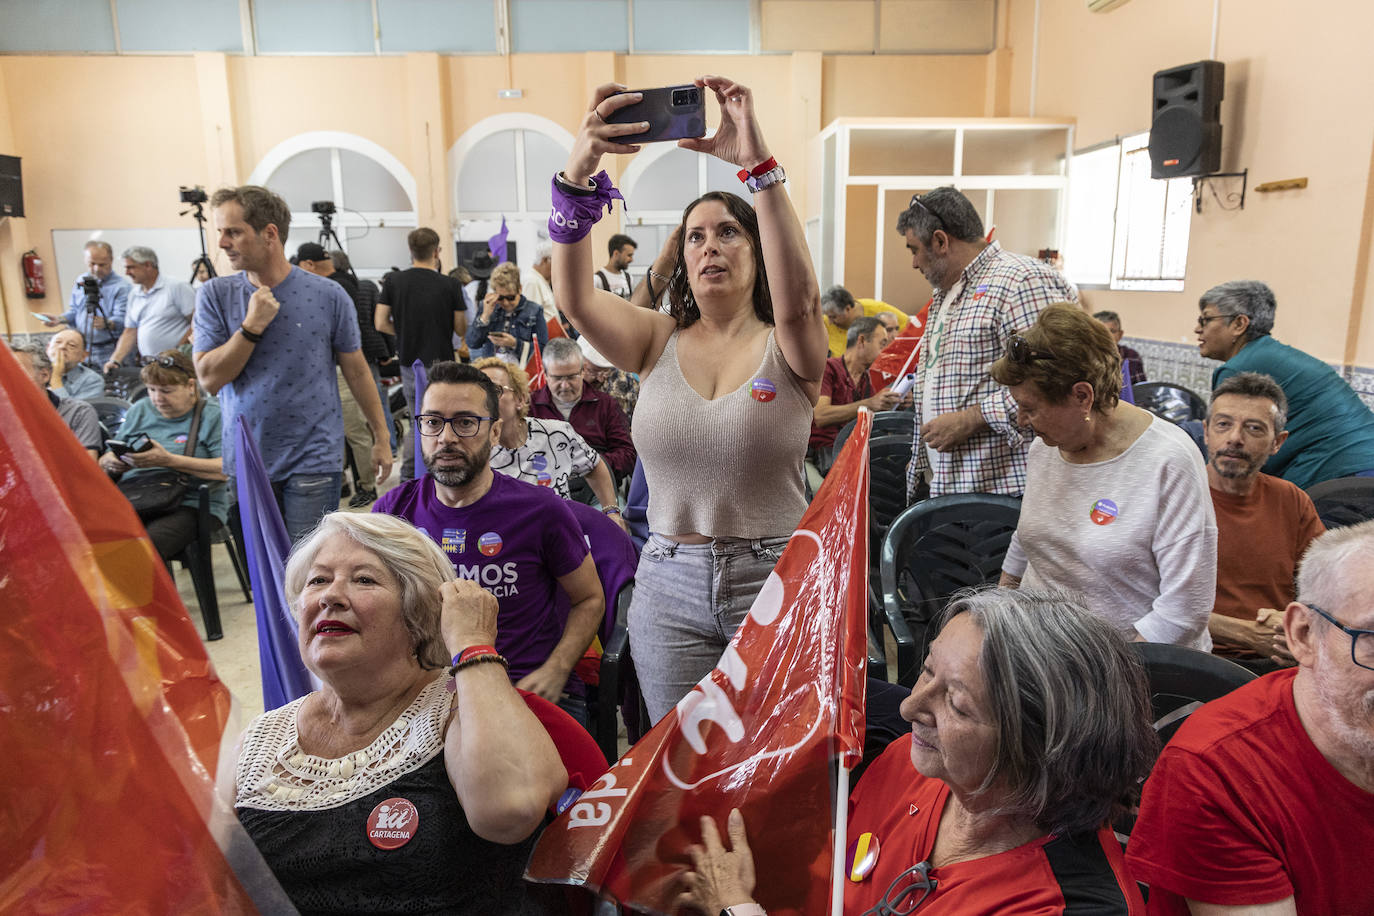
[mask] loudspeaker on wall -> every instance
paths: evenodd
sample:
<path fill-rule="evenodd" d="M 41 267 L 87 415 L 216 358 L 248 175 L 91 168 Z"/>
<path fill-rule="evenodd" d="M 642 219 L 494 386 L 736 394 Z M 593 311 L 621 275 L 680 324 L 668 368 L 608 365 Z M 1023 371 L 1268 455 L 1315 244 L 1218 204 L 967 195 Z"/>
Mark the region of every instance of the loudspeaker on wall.
<path fill-rule="evenodd" d="M 1220 170 L 1221 144 L 1220 104 L 1224 90 L 1224 64 L 1218 61 L 1206 60 L 1156 72 L 1153 78 L 1153 99 L 1149 149 L 1153 178 L 1170 178 L 1211 174 Z"/>

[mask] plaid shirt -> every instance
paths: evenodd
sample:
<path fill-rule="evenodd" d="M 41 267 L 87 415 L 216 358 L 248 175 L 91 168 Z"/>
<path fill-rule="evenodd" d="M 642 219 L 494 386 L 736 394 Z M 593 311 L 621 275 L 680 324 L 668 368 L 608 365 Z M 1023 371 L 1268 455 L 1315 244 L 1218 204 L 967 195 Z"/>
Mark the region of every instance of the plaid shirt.
<path fill-rule="evenodd" d="M 988 373 L 993 362 L 1003 355 L 1010 336 L 1033 325 L 1041 310 L 1054 302 L 1077 302 L 1077 291 L 1063 276 L 1036 259 L 1004 251 L 996 241 L 981 252 L 962 272 L 963 283 L 956 297 L 946 302 L 946 291 L 936 288 L 927 325 L 927 336 L 941 324 L 937 314 L 945 310 L 934 362 L 928 358 L 933 341 L 925 340 L 917 369 L 914 391 L 916 395 L 913 458 L 907 472 L 908 499 L 913 498 L 920 475 L 930 466 L 920 432 L 922 424 L 931 418 L 977 405 L 989 427 L 974 435 L 953 451 L 937 453 L 932 471 L 931 496 L 976 492 L 1021 495 L 1024 490 L 1026 452 L 1030 437 L 1015 424 L 1016 407 L 1007 389 L 994 382 Z M 936 372 L 932 403 L 923 403 L 927 372 Z"/>

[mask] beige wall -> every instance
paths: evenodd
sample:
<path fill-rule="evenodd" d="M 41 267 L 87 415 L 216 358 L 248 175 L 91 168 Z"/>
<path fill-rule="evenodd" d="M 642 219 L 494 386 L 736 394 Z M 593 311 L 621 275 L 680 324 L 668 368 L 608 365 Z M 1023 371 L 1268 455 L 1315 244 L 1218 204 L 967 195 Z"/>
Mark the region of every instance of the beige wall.
<path fill-rule="evenodd" d="M 1210 286 L 1229 279 L 1258 278 L 1272 285 L 1280 303 L 1275 336 L 1329 361 L 1374 366 L 1374 300 L 1365 277 L 1371 252 L 1371 152 L 1374 148 L 1374 112 L 1360 88 L 1374 85 L 1374 57 L 1367 52 L 1367 36 L 1374 32 L 1374 4 L 1348 0 L 1310 14 L 1283 0 L 1222 0 L 1216 57 L 1227 66 L 1225 97 L 1222 106 L 1224 172 L 1249 168 L 1250 189 L 1243 211 L 1223 212 L 1207 192 L 1202 211 L 1192 219 L 1186 286 L 1182 293 L 1088 291 L 1092 307 L 1118 310 L 1129 334 L 1173 341 L 1192 341 L 1198 296 Z M 1076 144 L 1081 147 L 1149 128 L 1151 77 L 1156 70 L 1209 57 L 1213 5 L 1195 0 L 1136 0 L 1106 14 L 1089 13 L 1082 3 L 1042 1 L 1036 115 L 1074 117 L 1078 125 Z M 1028 114 L 1034 0 L 1009 0 L 1008 30 L 1013 59 L 1011 114 Z M 1252 188 L 1261 182 L 1308 176 L 1308 189 L 1257 195 Z"/>

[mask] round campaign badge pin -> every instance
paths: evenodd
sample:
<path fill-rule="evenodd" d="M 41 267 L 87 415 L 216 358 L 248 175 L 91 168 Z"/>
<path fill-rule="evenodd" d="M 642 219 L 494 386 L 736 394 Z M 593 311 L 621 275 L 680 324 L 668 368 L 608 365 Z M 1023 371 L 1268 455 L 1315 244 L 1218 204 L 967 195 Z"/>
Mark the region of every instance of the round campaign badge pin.
<path fill-rule="evenodd" d="M 482 535 L 478 540 L 478 548 L 481 553 L 486 556 L 495 556 L 501 551 L 503 544 L 500 535 L 494 532 L 489 532 Z"/>
<path fill-rule="evenodd" d="M 537 453 L 530 457 L 530 462 L 533 468 L 539 471 L 542 471 L 546 469 L 548 464 L 547 457 L 541 453 Z"/>
<path fill-rule="evenodd" d="M 546 471 L 541 470 L 536 473 L 536 482 L 538 486 L 549 488 L 552 487 L 552 476 Z"/>
<path fill-rule="evenodd" d="M 756 400 L 762 403 L 767 403 L 772 401 L 776 396 L 776 386 L 770 379 L 763 377 L 758 377 L 753 380 L 751 386 L 751 397 Z"/>
<path fill-rule="evenodd" d="M 417 809 L 410 801 L 401 797 L 393 797 L 380 802 L 372 811 L 367 822 L 367 835 L 370 842 L 376 847 L 383 850 L 393 850 L 405 845 L 414 837 L 418 829 L 419 818 Z"/>
<path fill-rule="evenodd" d="M 850 844 L 847 857 L 848 877 L 851 882 L 858 883 L 863 881 L 871 874 L 875 867 L 879 856 L 880 845 L 877 837 L 870 832 L 863 833 Z"/>
<path fill-rule="evenodd" d="M 582 790 L 571 786 L 562 793 L 555 806 L 555 812 L 560 815 L 570 808 L 578 799 L 582 794 Z"/>
<path fill-rule="evenodd" d="M 1119 513 L 1118 506 L 1111 499 L 1101 498 L 1094 503 L 1090 512 L 1090 517 L 1093 522 L 1100 526 L 1109 524 L 1115 520 Z"/>

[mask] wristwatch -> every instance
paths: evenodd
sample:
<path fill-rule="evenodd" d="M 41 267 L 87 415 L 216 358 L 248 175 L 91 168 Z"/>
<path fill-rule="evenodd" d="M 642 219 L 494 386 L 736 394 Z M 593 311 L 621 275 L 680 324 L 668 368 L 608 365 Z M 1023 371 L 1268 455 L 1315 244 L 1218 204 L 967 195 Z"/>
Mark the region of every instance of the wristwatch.
<path fill-rule="evenodd" d="M 767 916 L 766 910 L 759 904 L 751 901 L 751 902 L 739 904 L 723 908 L 720 912 L 719 916 Z"/>

